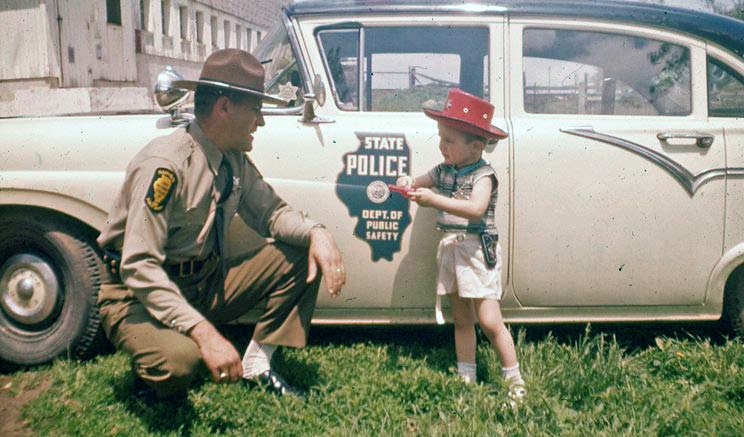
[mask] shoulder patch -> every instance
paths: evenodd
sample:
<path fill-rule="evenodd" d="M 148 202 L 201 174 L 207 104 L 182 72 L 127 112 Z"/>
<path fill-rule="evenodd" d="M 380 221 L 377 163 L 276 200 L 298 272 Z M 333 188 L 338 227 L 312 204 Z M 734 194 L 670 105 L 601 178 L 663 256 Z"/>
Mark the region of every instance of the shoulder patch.
<path fill-rule="evenodd" d="M 171 170 L 164 168 L 158 168 L 155 172 L 145 199 L 145 203 L 153 212 L 158 213 L 164 209 L 171 196 L 172 191 L 174 190 L 177 184 L 177 180 L 176 176 Z"/>

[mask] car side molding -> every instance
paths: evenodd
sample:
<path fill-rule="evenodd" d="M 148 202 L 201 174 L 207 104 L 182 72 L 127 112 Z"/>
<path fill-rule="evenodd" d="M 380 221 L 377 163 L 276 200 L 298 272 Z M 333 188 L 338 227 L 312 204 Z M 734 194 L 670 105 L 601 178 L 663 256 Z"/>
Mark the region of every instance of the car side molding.
<path fill-rule="evenodd" d="M 709 169 L 695 175 L 682 165 L 664 155 L 642 145 L 614 136 L 597 132 L 590 128 L 581 127 L 579 128 L 561 128 L 560 131 L 564 133 L 590 139 L 615 146 L 634 153 L 654 163 L 666 171 L 680 183 L 690 196 L 693 196 L 700 187 L 711 180 L 728 176 L 735 177 L 744 177 L 744 168 L 740 167 Z"/>

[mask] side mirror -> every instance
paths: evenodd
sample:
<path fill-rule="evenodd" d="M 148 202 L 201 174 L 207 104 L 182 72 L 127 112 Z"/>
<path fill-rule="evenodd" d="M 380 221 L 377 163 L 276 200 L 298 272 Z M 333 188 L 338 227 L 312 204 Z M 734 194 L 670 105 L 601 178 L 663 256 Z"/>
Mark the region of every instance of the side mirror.
<path fill-rule="evenodd" d="M 171 114 L 171 125 L 175 126 L 188 123 L 192 117 L 188 114 L 182 114 L 179 109 L 188 99 L 189 91 L 185 89 L 174 87 L 173 82 L 177 80 L 183 80 L 183 77 L 178 74 L 171 66 L 167 66 L 164 70 L 160 72 L 156 80 L 154 91 L 154 95 L 157 103 L 163 110 Z"/>
<path fill-rule="evenodd" d="M 315 99 L 318 103 L 319 106 L 323 106 L 325 102 L 326 98 L 325 87 L 319 74 L 316 74 L 312 85 L 313 91 L 315 95 Z"/>
<path fill-rule="evenodd" d="M 335 120 L 330 119 L 318 116 L 315 112 L 314 105 L 317 102 L 320 107 L 324 105 L 326 97 L 324 85 L 319 74 L 316 74 L 312 86 L 313 92 L 304 94 L 303 115 L 301 121 L 304 123 L 311 123 L 315 124 L 324 123 L 333 123 Z"/>

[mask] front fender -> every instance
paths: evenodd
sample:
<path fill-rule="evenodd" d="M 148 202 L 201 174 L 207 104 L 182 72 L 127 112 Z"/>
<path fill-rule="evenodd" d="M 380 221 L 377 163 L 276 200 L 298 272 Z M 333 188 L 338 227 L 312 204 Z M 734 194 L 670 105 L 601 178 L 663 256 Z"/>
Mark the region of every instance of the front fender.
<path fill-rule="evenodd" d="M 60 193 L 22 189 L 0 189 L 0 206 L 24 206 L 41 208 L 61 213 L 72 217 L 98 231 L 101 230 L 105 223 L 107 215 L 106 211 L 92 204 L 75 197 Z"/>

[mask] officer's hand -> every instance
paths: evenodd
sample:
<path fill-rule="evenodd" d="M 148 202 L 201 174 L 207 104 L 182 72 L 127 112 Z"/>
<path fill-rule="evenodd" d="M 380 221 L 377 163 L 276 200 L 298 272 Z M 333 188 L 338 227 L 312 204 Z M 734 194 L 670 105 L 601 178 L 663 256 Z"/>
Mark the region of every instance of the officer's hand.
<path fill-rule="evenodd" d="M 433 191 L 427 188 L 419 188 L 409 194 L 409 198 L 414 201 L 421 206 L 432 206 L 436 195 Z"/>
<path fill-rule="evenodd" d="M 197 344 L 199 348 L 203 359 L 215 382 L 236 382 L 243 376 L 243 370 L 241 360 L 237 351 L 231 343 L 222 336 L 212 324 L 207 321 L 202 321 L 193 327 L 189 333 L 191 337 Z"/>
<path fill-rule="evenodd" d="M 320 228 L 313 228 L 310 233 L 310 243 L 308 259 L 309 259 L 307 283 L 313 282 L 318 274 L 318 267 L 319 265 L 325 279 L 325 283 L 329 292 L 333 296 L 338 296 L 346 281 L 346 273 L 341 255 L 331 235 L 326 229 Z"/>

